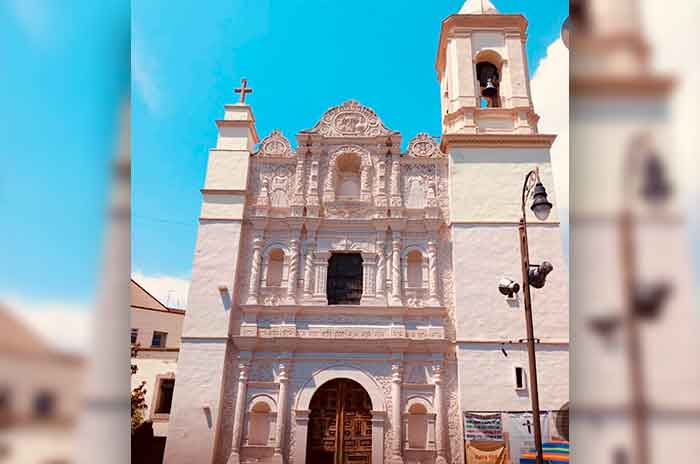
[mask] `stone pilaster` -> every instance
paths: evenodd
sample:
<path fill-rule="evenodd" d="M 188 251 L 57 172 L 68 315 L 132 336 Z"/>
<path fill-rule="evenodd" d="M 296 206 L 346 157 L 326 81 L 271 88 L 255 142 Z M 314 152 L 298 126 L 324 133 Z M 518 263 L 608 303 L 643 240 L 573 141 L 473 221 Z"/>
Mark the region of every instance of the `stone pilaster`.
<path fill-rule="evenodd" d="M 391 464 L 403 464 L 402 449 L 402 439 L 401 435 L 402 423 L 402 395 L 401 391 L 402 385 L 402 368 L 401 364 L 397 363 L 392 365 L 392 384 L 391 388 L 392 408 L 392 453 Z"/>
<path fill-rule="evenodd" d="M 260 274 L 262 262 L 262 249 L 264 245 L 264 241 L 262 232 L 256 232 L 253 241 L 253 253 L 251 261 L 251 267 L 249 279 L 248 295 L 247 296 L 246 304 L 257 304 L 260 284 Z"/>
<path fill-rule="evenodd" d="M 326 288 L 327 282 L 328 261 L 330 257 L 330 253 L 316 253 L 314 260 L 315 275 L 314 278 L 314 299 L 320 302 L 327 302 Z"/>
<path fill-rule="evenodd" d="M 370 177 L 370 165 L 364 163 L 361 168 L 361 180 L 360 178 L 361 193 L 360 197 L 362 201 L 367 201 L 367 202 L 371 200 Z"/>
<path fill-rule="evenodd" d="M 429 296 L 428 301 L 429 305 L 434 306 L 440 305 L 440 300 L 438 294 L 438 265 L 437 242 L 434 234 L 431 234 L 427 243 L 428 263 Z"/>
<path fill-rule="evenodd" d="M 227 464 L 240 464 L 240 448 L 244 422 L 245 406 L 247 395 L 247 383 L 250 366 L 249 362 L 241 362 L 239 365 L 239 377 L 237 393 L 235 405 L 233 430 L 231 452 Z"/>
<path fill-rule="evenodd" d="M 436 453 L 437 455 L 435 464 L 447 464 L 446 445 L 446 419 L 445 415 L 444 392 L 443 378 L 444 368 L 442 364 L 435 364 L 433 368 L 434 396 L 434 407 L 436 415 L 436 429 L 435 433 Z"/>
<path fill-rule="evenodd" d="M 376 244 L 377 254 L 377 271 L 376 294 L 378 298 L 383 299 L 385 298 L 386 290 L 386 257 L 385 242 L 384 240 L 386 232 L 383 230 L 377 233 L 377 240 Z"/>
<path fill-rule="evenodd" d="M 400 154 L 392 154 L 391 161 L 390 195 L 390 206 L 392 210 L 392 217 L 396 217 L 401 216 L 393 213 L 394 210 L 400 210 L 402 207 L 402 202 L 400 178 Z"/>
<path fill-rule="evenodd" d="M 297 300 L 297 290 L 299 274 L 299 258 L 300 250 L 299 231 L 295 226 L 290 233 L 290 253 L 288 279 L 287 300 L 288 304 L 295 304 Z"/>
<path fill-rule="evenodd" d="M 402 304 L 401 277 L 401 232 L 393 232 L 392 241 L 392 261 L 391 266 L 392 282 L 391 305 L 398 306 Z"/>
<path fill-rule="evenodd" d="M 308 240 L 305 242 L 304 253 L 304 273 L 303 277 L 304 281 L 303 290 L 303 296 L 304 300 L 309 301 L 313 296 L 314 253 L 315 247 L 315 240 Z"/>
<path fill-rule="evenodd" d="M 274 455 L 278 463 L 282 463 L 286 462 L 286 427 L 288 411 L 288 397 L 289 375 L 286 364 L 281 363 L 279 366 L 279 386 L 278 403 L 277 426 L 277 443 L 275 447 Z"/>
<path fill-rule="evenodd" d="M 362 295 L 363 301 L 366 297 L 373 300 L 376 294 L 375 290 L 376 286 L 376 278 L 375 274 L 376 270 L 376 255 L 368 253 L 362 253 L 363 263 L 363 293 Z"/>

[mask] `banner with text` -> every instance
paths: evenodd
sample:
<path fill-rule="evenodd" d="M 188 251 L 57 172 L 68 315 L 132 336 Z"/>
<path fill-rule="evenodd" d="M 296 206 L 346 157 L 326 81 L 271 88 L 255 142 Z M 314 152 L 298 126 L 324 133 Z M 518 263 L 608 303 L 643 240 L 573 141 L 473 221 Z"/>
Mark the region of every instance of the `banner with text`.
<path fill-rule="evenodd" d="M 519 464 L 521 455 L 529 451 L 535 447 L 534 440 L 534 432 L 533 413 L 508 413 L 506 417 L 507 425 L 507 430 L 509 438 L 510 459 L 511 464 Z M 540 415 L 540 420 L 542 437 L 542 441 L 545 442 L 549 440 L 549 412 L 542 412 Z"/>
<path fill-rule="evenodd" d="M 486 414 L 464 413 L 464 420 L 465 440 L 472 441 L 504 441 L 502 423 L 502 417 L 500 413 L 494 414 Z"/>
<path fill-rule="evenodd" d="M 466 448 L 467 464 L 508 464 L 508 454 L 505 442 L 475 442 L 464 445 Z"/>

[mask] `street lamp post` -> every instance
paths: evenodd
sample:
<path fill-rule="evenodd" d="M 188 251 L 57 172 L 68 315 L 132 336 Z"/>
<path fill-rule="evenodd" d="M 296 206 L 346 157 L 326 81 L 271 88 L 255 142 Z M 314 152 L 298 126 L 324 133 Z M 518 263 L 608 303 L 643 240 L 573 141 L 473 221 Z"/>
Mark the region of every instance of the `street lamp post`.
<path fill-rule="evenodd" d="M 533 199 L 531 209 L 539 220 L 547 219 L 553 205 L 547 199 L 546 191 L 540 180 L 539 170 L 536 168 L 527 174 L 523 185 L 521 207 L 522 214 L 518 228 L 519 232 L 523 289 L 526 323 L 528 357 L 530 376 L 531 401 L 532 406 L 537 464 L 543 464 L 543 453 L 538 390 L 534 333 L 530 289 L 530 285 L 540 289 L 544 284 L 545 277 L 553 268 L 550 263 L 544 262 L 538 266 L 531 266 L 529 259 L 526 211 L 525 206 L 528 198 L 532 193 Z"/>

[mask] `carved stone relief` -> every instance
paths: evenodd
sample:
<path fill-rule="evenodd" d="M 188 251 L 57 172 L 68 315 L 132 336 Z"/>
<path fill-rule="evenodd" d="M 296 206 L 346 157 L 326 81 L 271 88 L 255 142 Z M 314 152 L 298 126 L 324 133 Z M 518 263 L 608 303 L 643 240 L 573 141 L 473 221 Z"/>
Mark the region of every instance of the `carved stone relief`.
<path fill-rule="evenodd" d="M 373 137 L 381 135 L 389 135 L 395 133 L 385 126 L 373 110 L 353 100 L 349 100 L 338 106 L 329 109 L 312 129 L 303 132 L 308 133 L 316 133 L 326 137 L 344 137 L 348 136 L 365 137 Z"/>
<path fill-rule="evenodd" d="M 442 153 L 438 145 L 430 135 L 426 133 L 418 133 L 410 142 L 408 148 L 408 155 L 412 157 L 425 158 L 437 158 L 446 157 L 446 154 Z"/>
<path fill-rule="evenodd" d="M 290 157 L 294 155 L 289 140 L 278 130 L 273 130 L 270 134 L 261 141 L 259 150 L 255 154 L 255 156 L 276 157 Z"/>

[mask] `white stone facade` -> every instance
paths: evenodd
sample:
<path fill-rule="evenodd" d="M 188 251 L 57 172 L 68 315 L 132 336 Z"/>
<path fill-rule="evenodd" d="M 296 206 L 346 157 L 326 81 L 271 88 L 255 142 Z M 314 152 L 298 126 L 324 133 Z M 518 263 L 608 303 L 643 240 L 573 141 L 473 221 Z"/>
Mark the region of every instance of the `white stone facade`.
<path fill-rule="evenodd" d="M 454 60 L 462 56 L 473 67 L 478 59 L 464 52 L 498 41 L 505 45 L 482 56 L 502 55 L 512 83 L 502 86 L 502 107 L 476 110 L 477 102 L 457 96 L 448 103 L 457 109 L 444 114 L 445 130 L 441 145 L 427 134 L 417 134 L 402 153 L 400 134 L 386 127 L 374 111 L 353 100 L 329 109 L 314 127 L 296 135 L 296 149 L 280 131 L 274 131 L 259 143 L 250 106 L 245 104 L 227 105 L 216 148 L 211 151 L 203 195 L 203 202 L 166 453 L 165 463 L 311 462 L 306 457 L 311 400 L 319 387 L 334 379 L 353 379 L 367 392 L 371 403 L 371 463 L 464 463 L 462 412 L 480 410 L 530 410 L 528 395 L 513 390 L 511 376 L 515 353 L 523 350 L 524 322 L 521 300 L 505 301 L 496 285 L 505 274 L 517 280 L 519 264 L 517 225 L 521 182 L 532 167 L 539 166 L 546 184 L 552 186 L 548 149 L 554 137 L 537 134 L 536 115 L 532 112 L 524 53 L 524 26 L 521 15 L 452 15 L 460 25 L 459 37 L 453 37 L 452 21 L 445 22 L 440 46 L 453 50 L 445 61 L 438 58 L 439 76 L 444 76 L 446 62 L 452 76 L 464 82 L 474 73 L 462 75 Z M 542 409 L 559 409 L 568 399 L 568 309 L 567 278 L 556 219 L 536 226 L 533 219 L 531 256 L 553 262 L 556 270 L 545 289 L 534 295 L 536 329 L 540 342 Z M 362 258 L 362 284 L 360 304 L 329 304 L 327 283 L 331 256 L 353 252 Z M 411 411 L 421 411 L 427 437 L 420 448 L 415 447 Z M 485 40 L 472 42 L 463 32 L 488 26 L 493 29 Z M 506 342 L 513 357 L 502 357 L 501 348 Z M 465 128 L 477 112 L 477 124 Z"/>

